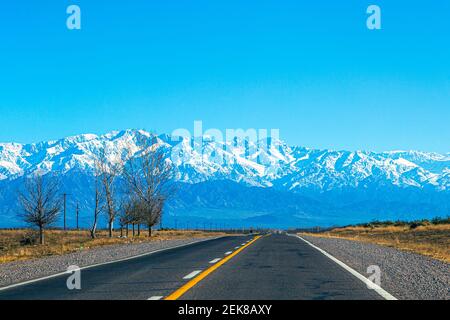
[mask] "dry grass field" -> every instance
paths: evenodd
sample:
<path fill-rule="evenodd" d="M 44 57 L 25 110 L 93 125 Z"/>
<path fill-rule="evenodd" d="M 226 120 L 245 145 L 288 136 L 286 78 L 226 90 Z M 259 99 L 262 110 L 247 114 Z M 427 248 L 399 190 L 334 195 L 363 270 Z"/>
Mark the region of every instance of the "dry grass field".
<path fill-rule="evenodd" d="M 34 231 L 27 229 L 19 230 L 0 230 L 0 263 L 38 258 L 44 256 L 59 255 L 81 250 L 84 250 L 96 247 L 116 244 L 137 243 L 154 241 L 178 239 L 199 238 L 222 235 L 224 233 L 213 232 L 191 231 L 154 231 L 151 238 L 147 236 L 147 231 L 143 230 L 140 236 L 131 237 L 131 231 L 128 238 L 120 238 L 120 232 L 116 232 L 113 238 L 109 238 L 106 231 L 99 231 L 96 239 L 91 239 L 89 231 L 78 231 L 72 230 L 68 231 L 54 230 L 49 230 L 45 232 L 46 245 L 30 244 L 28 240 L 36 236 Z"/>
<path fill-rule="evenodd" d="M 385 246 L 394 247 L 401 250 L 405 250 L 429 256 L 442 261 L 450 263 L 450 223 L 436 224 L 426 223 L 422 223 L 418 226 L 409 224 L 401 225 L 374 225 L 356 226 L 341 228 L 336 228 L 330 231 L 321 233 L 302 233 L 310 236 L 334 238 L 341 238 L 351 240 L 373 243 Z"/>

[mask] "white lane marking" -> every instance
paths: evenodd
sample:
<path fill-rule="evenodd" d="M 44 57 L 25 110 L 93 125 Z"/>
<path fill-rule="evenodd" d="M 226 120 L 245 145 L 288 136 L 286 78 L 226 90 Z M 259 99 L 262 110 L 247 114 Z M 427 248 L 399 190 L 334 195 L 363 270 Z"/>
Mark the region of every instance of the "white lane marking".
<path fill-rule="evenodd" d="M 201 270 L 198 270 L 194 271 L 182 278 L 185 279 L 190 279 L 194 277 L 203 271 Z"/>
<path fill-rule="evenodd" d="M 162 296 L 153 296 L 148 299 L 149 300 L 160 300 L 164 297 Z"/>
<path fill-rule="evenodd" d="M 221 260 L 221 258 L 217 258 L 215 259 L 214 259 L 209 262 L 210 264 L 214 264 Z"/>
<path fill-rule="evenodd" d="M 239 246 L 238 246 L 233 249 L 237 249 L 241 247 Z"/>
<path fill-rule="evenodd" d="M 160 252 L 192 245 L 198 243 L 218 239 L 226 236 L 219 236 L 217 237 L 211 238 L 193 242 L 179 245 L 177 246 L 161 249 L 129 257 L 115 260 L 103 263 L 100 263 L 82 267 L 78 270 L 83 270 L 100 266 L 111 264 L 118 262 L 126 261 L 141 257 L 151 255 Z M 53 278 L 69 274 L 66 271 L 47 276 L 10 285 L 5 287 L 1 287 L 0 290 L 1 291 L 33 283 Z"/>
<path fill-rule="evenodd" d="M 229 255 L 233 252 L 231 251 L 229 251 L 225 253 L 225 255 Z"/>
<path fill-rule="evenodd" d="M 344 263 L 333 256 L 322 249 L 316 246 L 310 242 L 297 235 L 289 235 L 294 236 L 300 239 L 309 245 L 317 250 L 349 272 L 368 286 L 368 288 L 372 289 L 385 299 L 388 300 L 399 300 L 379 286 L 368 279 Z"/>

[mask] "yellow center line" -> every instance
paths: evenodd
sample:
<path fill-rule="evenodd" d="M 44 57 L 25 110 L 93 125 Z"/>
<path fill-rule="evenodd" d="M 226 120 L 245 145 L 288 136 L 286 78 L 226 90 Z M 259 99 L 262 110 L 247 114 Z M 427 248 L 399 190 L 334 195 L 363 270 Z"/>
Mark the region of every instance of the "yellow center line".
<path fill-rule="evenodd" d="M 175 291 L 163 299 L 166 300 L 176 300 L 186 293 L 189 290 L 206 277 L 235 256 L 259 239 L 262 236 L 256 236 L 254 239 L 234 252 L 210 267 L 191 280 Z"/>

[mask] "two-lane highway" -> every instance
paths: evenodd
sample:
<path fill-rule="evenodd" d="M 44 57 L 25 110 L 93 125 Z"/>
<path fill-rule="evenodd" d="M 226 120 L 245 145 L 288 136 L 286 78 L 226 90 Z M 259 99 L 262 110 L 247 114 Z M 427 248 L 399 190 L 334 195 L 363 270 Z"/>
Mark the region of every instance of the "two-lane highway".
<path fill-rule="evenodd" d="M 212 274 L 205 280 L 201 282 L 185 294 L 181 299 L 202 300 L 230 299 L 281 300 L 318 299 L 382 299 L 379 295 L 372 290 L 368 289 L 366 285 L 332 261 L 316 250 L 297 238 L 284 235 L 272 235 L 256 241 L 244 254 L 239 255 L 231 262 L 223 266 L 220 271 Z"/>
<path fill-rule="evenodd" d="M 331 299 L 381 299 L 382 297 L 374 291 L 367 288 L 366 284 L 317 250 L 297 238 L 284 235 L 271 235 L 262 237 L 246 236 L 230 236 L 163 251 L 149 255 L 115 263 L 85 269 L 81 270 L 81 290 L 69 290 L 66 285 L 68 274 L 27 284 L 0 291 L 0 299 L 125 299 L 156 300 L 166 298 L 189 299 Z"/>

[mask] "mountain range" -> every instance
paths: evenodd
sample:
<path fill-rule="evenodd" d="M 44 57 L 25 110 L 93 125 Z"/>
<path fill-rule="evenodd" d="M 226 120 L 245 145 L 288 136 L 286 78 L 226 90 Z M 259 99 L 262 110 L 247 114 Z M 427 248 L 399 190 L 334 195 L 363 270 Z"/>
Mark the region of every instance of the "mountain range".
<path fill-rule="evenodd" d="M 418 151 L 393 151 L 385 152 L 322 150 L 290 145 L 281 140 L 269 138 L 254 141 L 244 138 L 236 138 L 229 141 L 218 141 L 211 137 L 173 137 L 169 135 L 155 135 L 143 130 L 123 130 L 102 135 L 86 134 L 32 144 L 0 143 L 0 227 L 18 226 L 22 223 L 17 217 L 18 209 L 16 197 L 25 177 L 36 172 L 46 173 L 59 173 L 62 181 L 62 192 L 70 193 L 68 207 L 70 213 L 69 222 L 73 222 L 73 209 L 76 203 L 80 204 L 82 225 L 89 225 L 93 201 L 93 188 L 94 162 L 103 149 L 109 162 L 119 161 L 127 146 L 137 153 L 143 148 L 142 141 L 146 140 L 167 151 L 175 169 L 175 181 L 178 185 L 177 194 L 168 203 L 163 223 L 167 226 L 189 227 L 222 226 L 232 227 L 249 226 L 280 227 L 278 228 L 340 225 L 374 220 L 431 218 L 450 215 L 450 153 L 443 154 Z"/>

